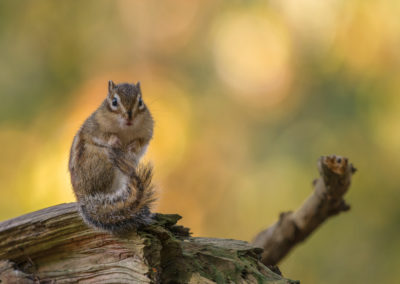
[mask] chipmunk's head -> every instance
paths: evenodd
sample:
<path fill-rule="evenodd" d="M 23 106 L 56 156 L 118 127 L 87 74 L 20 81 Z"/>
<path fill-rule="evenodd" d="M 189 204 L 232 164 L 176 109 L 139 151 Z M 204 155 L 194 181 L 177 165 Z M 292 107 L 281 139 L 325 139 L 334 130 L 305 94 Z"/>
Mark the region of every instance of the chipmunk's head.
<path fill-rule="evenodd" d="M 105 101 L 105 105 L 109 113 L 109 117 L 122 128 L 132 128 L 137 127 L 146 123 L 150 123 L 152 128 L 152 119 L 150 113 L 145 104 L 142 97 L 142 94 L 139 81 L 137 84 L 127 84 L 129 83 L 116 84 L 110 80 L 108 86 L 108 94 Z"/>

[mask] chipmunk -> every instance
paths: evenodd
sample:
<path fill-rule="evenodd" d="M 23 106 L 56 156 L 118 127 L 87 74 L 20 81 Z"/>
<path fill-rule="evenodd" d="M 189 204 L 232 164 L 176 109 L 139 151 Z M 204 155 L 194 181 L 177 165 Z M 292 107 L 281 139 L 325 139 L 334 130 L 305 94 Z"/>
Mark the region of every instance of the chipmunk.
<path fill-rule="evenodd" d="M 71 177 L 71 181 L 81 216 L 88 225 L 114 233 L 123 233 L 151 222 L 150 206 L 155 199 L 154 194 L 154 188 L 151 182 L 152 178 L 152 166 L 139 164 L 140 159 L 145 152 L 153 134 L 153 127 L 154 123 L 150 112 L 143 101 L 140 83 L 134 84 L 125 83 L 116 85 L 113 81 L 109 81 L 107 97 L 100 106 L 84 123 L 75 136 L 71 147 L 69 163 L 69 169 Z"/>

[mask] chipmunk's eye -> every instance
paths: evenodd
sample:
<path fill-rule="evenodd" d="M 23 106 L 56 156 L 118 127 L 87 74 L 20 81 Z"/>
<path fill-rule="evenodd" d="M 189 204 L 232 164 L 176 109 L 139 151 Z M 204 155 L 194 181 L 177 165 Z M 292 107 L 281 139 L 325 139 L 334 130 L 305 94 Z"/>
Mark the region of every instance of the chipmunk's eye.
<path fill-rule="evenodd" d="M 115 108 L 118 104 L 118 101 L 116 97 L 115 96 L 112 100 L 112 104 Z"/>
<path fill-rule="evenodd" d="M 141 97 L 140 96 L 138 103 L 139 108 L 143 107 L 143 101 Z"/>

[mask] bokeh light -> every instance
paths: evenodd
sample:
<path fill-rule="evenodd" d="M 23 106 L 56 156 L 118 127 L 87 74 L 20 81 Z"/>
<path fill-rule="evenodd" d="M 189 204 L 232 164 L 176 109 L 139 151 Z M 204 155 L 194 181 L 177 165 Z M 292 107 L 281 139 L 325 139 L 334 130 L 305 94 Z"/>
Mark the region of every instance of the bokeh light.
<path fill-rule="evenodd" d="M 400 111 L 399 83 L 400 67 L 400 2 L 394 0 L 372 1 L 353 0 L 245 1 L 137 1 L 75 0 L 60 2 L 42 1 L 1 1 L 0 7 L 0 219 L 3 220 L 59 203 L 74 201 L 67 168 L 69 149 L 74 135 L 82 123 L 105 98 L 108 80 L 119 82 L 141 82 L 144 98 L 156 121 L 154 138 L 144 159 L 153 163 L 159 199 L 153 210 L 166 213 L 177 213 L 183 216 L 182 224 L 190 227 L 195 235 L 251 240 L 253 236 L 276 220 L 280 212 L 296 209 L 312 191 L 311 180 L 317 176 L 316 161 L 319 156 L 334 153 L 348 156 L 358 169 L 346 199 L 353 206 L 351 211 L 332 219 L 281 262 L 280 267 L 285 276 L 307 283 L 396 283 L 400 277 L 397 267 L 400 263 L 399 187 Z"/>
<path fill-rule="evenodd" d="M 216 68 L 221 78 L 231 90 L 229 94 L 240 100 L 241 103 L 248 104 L 253 107 L 273 107 L 283 99 L 288 93 L 288 89 L 290 86 L 290 46 L 284 28 L 280 27 L 278 23 L 268 20 L 268 14 L 260 14 L 248 12 L 236 12 L 221 16 L 219 20 L 216 24 L 214 35 L 214 52 Z"/>

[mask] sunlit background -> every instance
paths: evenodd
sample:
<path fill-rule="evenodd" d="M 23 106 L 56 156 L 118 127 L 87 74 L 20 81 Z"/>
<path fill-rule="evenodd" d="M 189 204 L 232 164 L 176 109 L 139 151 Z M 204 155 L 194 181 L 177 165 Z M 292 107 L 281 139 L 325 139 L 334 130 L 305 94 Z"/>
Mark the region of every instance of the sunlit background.
<path fill-rule="evenodd" d="M 166 1 L 0 1 L 0 221 L 49 206 L 74 200 L 67 170 L 69 149 L 73 136 L 83 121 L 105 98 L 109 78 L 119 82 L 141 82 L 144 98 L 156 120 L 155 135 L 146 156 L 155 166 L 159 200 L 155 209 L 160 212 L 182 214 L 182 224 L 192 228 L 194 235 L 251 240 L 255 234 L 275 221 L 281 211 L 296 209 L 312 191 L 311 180 L 317 176 L 316 161 L 320 155 L 335 153 L 348 156 L 359 170 L 346 199 L 353 207 L 350 212 L 333 218 L 279 264 L 285 276 L 307 283 L 394 283 L 399 280 L 400 253 L 400 93 L 400 2 L 396 0 L 367 1 L 363 0 L 324 0 L 218 1 L 214 0 Z"/>

